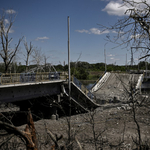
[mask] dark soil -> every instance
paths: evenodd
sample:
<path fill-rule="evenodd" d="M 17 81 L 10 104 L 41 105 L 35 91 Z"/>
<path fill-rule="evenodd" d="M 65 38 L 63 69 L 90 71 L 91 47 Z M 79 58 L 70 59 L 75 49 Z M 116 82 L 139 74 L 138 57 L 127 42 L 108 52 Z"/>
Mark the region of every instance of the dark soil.
<path fill-rule="evenodd" d="M 100 107 L 89 113 L 71 116 L 71 125 L 72 145 L 74 150 L 78 150 L 79 146 L 74 139 L 75 137 L 79 142 L 84 150 L 93 150 L 97 145 L 97 149 L 110 150 L 108 149 L 117 150 L 132 150 L 137 148 L 138 138 L 137 127 L 133 119 L 132 109 L 128 105 L 124 105 L 120 107 L 116 107 L 111 105 L 105 105 L 105 107 Z M 55 135 L 63 135 L 63 138 L 57 142 L 61 145 L 67 145 L 68 133 L 68 126 L 67 117 L 63 117 L 58 119 L 60 120 L 43 119 L 35 122 L 35 127 L 37 132 L 37 136 L 38 140 L 39 150 L 51 150 L 52 145 L 54 145 L 53 141 L 52 141 L 47 132 L 47 129 L 51 131 Z M 140 126 L 140 131 L 142 139 L 142 145 L 150 145 L 150 114 L 149 109 L 144 107 L 139 107 L 136 112 L 136 119 Z M 25 149 L 24 143 L 16 148 L 20 149 Z M 25 125 L 19 127 L 21 131 L 25 129 Z M 12 139 L 12 143 L 16 142 L 16 138 Z M 11 141 L 9 144 L 12 145 Z M 95 138 L 93 137 L 95 133 Z M 21 146 L 23 148 L 18 148 Z"/>

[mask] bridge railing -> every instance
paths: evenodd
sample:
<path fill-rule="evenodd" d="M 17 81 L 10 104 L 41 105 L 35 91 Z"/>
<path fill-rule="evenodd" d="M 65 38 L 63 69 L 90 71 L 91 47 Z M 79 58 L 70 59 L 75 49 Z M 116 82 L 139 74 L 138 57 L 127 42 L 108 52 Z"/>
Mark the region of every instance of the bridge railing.
<path fill-rule="evenodd" d="M 96 84 L 92 87 L 91 91 L 94 92 L 101 88 L 107 80 L 111 74 L 110 72 L 106 72 L 102 77 L 103 78 L 100 78 Z"/>
<path fill-rule="evenodd" d="M 67 77 L 67 75 L 62 73 L 56 72 L 43 72 L 39 73 L 12 73 L 0 74 L 0 85 L 11 84 L 25 83 L 32 82 L 41 82 L 45 81 L 58 80 L 60 79 L 65 80 Z"/>
<path fill-rule="evenodd" d="M 105 74 L 107 72 L 103 72 L 102 74 L 96 81 L 91 88 L 91 90 L 92 90 L 94 86 L 98 83 Z"/>

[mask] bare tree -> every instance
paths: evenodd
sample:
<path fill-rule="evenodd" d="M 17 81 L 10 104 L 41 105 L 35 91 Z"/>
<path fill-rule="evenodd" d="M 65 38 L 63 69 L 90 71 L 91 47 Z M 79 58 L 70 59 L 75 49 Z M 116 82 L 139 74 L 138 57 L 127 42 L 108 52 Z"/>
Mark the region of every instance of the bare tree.
<path fill-rule="evenodd" d="M 45 71 L 46 73 L 47 65 L 47 61 L 49 58 L 49 56 L 44 55 L 44 65 Z"/>
<path fill-rule="evenodd" d="M 40 65 L 42 64 L 43 60 L 43 54 L 41 53 L 41 49 L 35 48 L 33 52 L 32 58 L 34 59 L 31 61 L 37 65 L 37 73 L 39 68 L 40 70 Z"/>
<path fill-rule="evenodd" d="M 28 71 L 29 59 L 29 58 L 31 55 L 33 51 L 33 46 L 31 41 L 29 47 L 27 43 L 25 40 L 24 44 L 26 51 L 25 59 L 26 67 L 26 73 Z"/>
<path fill-rule="evenodd" d="M 103 137 L 103 133 L 104 133 L 106 129 L 102 129 L 102 131 L 97 130 L 96 127 L 96 116 L 98 112 L 97 113 L 95 109 L 94 111 L 90 111 L 88 114 L 88 119 L 91 126 L 91 131 L 92 133 L 94 146 L 95 150 L 102 149 L 103 149 L 104 140 Z"/>
<path fill-rule="evenodd" d="M 126 102 L 126 106 L 124 107 L 125 106 L 121 107 L 127 112 L 129 112 L 129 116 L 131 116 L 131 118 L 134 123 L 135 127 L 136 135 L 132 135 L 131 137 L 133 141 L 133 144 L 135 144 L 138 150 L 142 150 L 149 149 L 149 143 L 148 143 L 146 138 L 144 137 L 143 136 L 144 125 L 146 125 L 148 129 L 149 128 L 149 124 L 147 124 L 145 120 L 143 121 L 141 121 L 142 116 L 144 118 L 145 118 L 149 111 L 149 98 L 147 94 L 147 96 L 143 96 L 138 88 L 136 88 L 136 82 L 135 77 L 133 77 L 133 75 L 131 80 L 129 80 L 129 84 L 127 87 L 126 84 L 118 75 L 117 77 L 120 81 L 124 89 L 124 99 Z M 124 137 L 123 138 L 124 140 Z"/>
<path fill-rule="evenodd" d="M 16 44 L 14 48 L 10 48 L 10 44 L 12 40 L 12 38 L 9 38 L 9 34 L 13 31 L 11 29 L 15 19 L 16 15 L 13 10 L 11 10 L 10 9 L 9 14 L 8 12 L 8 10 L 7 13 L 6 13 L 6 11 L 3 11 L 3 13 L 0 17 L 0 42 L 1 46 L 0 55 L 4 62 L 5 66 L 5 72 L 8 72 L 8 68 L 12 61 L 19 49 L 19 46 L 23 38 L 23 37 L 19 39 L 18 43 Z M 8 19 L 6 19 L 6 14 L 8 14 Z"/>
<path fill-rule="evenodd" d="M 108 30 L 113 32 L 114 33 L 113 36 L 107 35 L 108 42 L 109 41 L 117 44 L 117 46 L 122 46 L 124 45 L 126 47 L 133 47 L 137 49 L 144 49 L 145 53 L 141 58 L 144 58 L 150 56 L 150 54 L 148 54 L 150 50 L 150 19 L 149 21 L 150 15 L 150 5 L 149 0 L 140 0 L 142 1 L 136 0 L 122 0 L 122 7 L 124 7 L 128 8 L 124 13 L 124 17 L 120 19 L 113 25 L 107 27 L 102 25 L 100 25 L 100 28 L 104 29 L 102 30 L 104 31 Z"/>

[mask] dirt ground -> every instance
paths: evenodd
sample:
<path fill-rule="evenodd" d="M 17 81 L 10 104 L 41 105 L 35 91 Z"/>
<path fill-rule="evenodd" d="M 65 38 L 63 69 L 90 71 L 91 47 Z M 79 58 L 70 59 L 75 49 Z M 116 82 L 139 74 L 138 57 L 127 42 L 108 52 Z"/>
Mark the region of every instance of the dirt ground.
<path fill-rule="evenodd" d="M 96 147 L 100 150 L 110 150 L 108 149 L 117 150 L 132 150 L 136 148 L 136 141 L 138 141 L 137 127 L 133 119 L 132 110 L 128 105 L 117 106 L 112 104 L 110 105 L 104 105 L 104 107 L 100 107 L 89 113 L 71 116 L 71 133 L 73 140 L 73 150 L 79 150 L 79 144 L 74 140 L 75 136 L 84 150 L 92 150 Z M 57 120 L 45 119 L 40 120 L 35 122 L 35 128 L 36 128 L 39 150 L 51 150 L 52 145 L 54 144 L 46 130 L 49 130 L 55 135 L 55 134 L 59 135 L 63 135 L 63 138 L 57 142 L 61 145 L 66 145 L 68 137 L 67 131 L 68 129 L 67 117 L 62 117 Z M 142 139 L 143 145 L 150 145 L 150 112 L 148 108 L 143 107 L 139 107 L 136 112 L 136 119 L 140 126 L 140 131 Z M 12 149 L 21 150 L 25 149 L 24 144 L 19 144 L 15 146 Z M 25 125 L 19 127 L 21 131 L 25 129 Z M 12 139 L 12 145 L 16 142 L 16 138 Z"/>

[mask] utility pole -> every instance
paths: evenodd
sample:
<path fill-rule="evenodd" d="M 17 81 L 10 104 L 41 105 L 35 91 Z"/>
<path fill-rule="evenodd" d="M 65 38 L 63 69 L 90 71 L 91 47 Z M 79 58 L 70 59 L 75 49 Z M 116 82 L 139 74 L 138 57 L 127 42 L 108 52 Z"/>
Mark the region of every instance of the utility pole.
<path fill-rule="evenodd" d="M 127 71 L 127 52 L 126 54 L 126 73 Z"/>
<path fill-rule="evenodd" d="M 68 15 L 68 80 L 69 94 L 69 102 L 71 99 L 71 95 L 70 97 L 71 93 L 71 85 L 70 81 L 71 83 L 70 70 L 70 19 Z"/>
<path fill-rule="evenodd" d="M 106 58 L 106 51 L 105 47 L 107 43 L 105 43 L 104 48 L 104 54 L 105 66 L 105 73 L 107 71 Z"/>
<path fill-rule="evenodd" d="M 138 73 L 139 71 L 139 56 L 138 58 Z"/>
<path fill-rule="evenodd" d="M 68 80 L 69 94 L 69 114 L 70 118 L 69 116 L 68 128 L 69 144 L 71 143 L 71 121 L 70 123 L 71 119 L 70 121 L 71 113 L 71 84 L 70 69 L 70 19 L 68 15 Z"/>
<path fill-rule="evenodd" d="M 134 47 L 131 47 L 131 66 L 133 66 L 134 61 L 133 57 L 133 53 L 132 48 Z"/>

